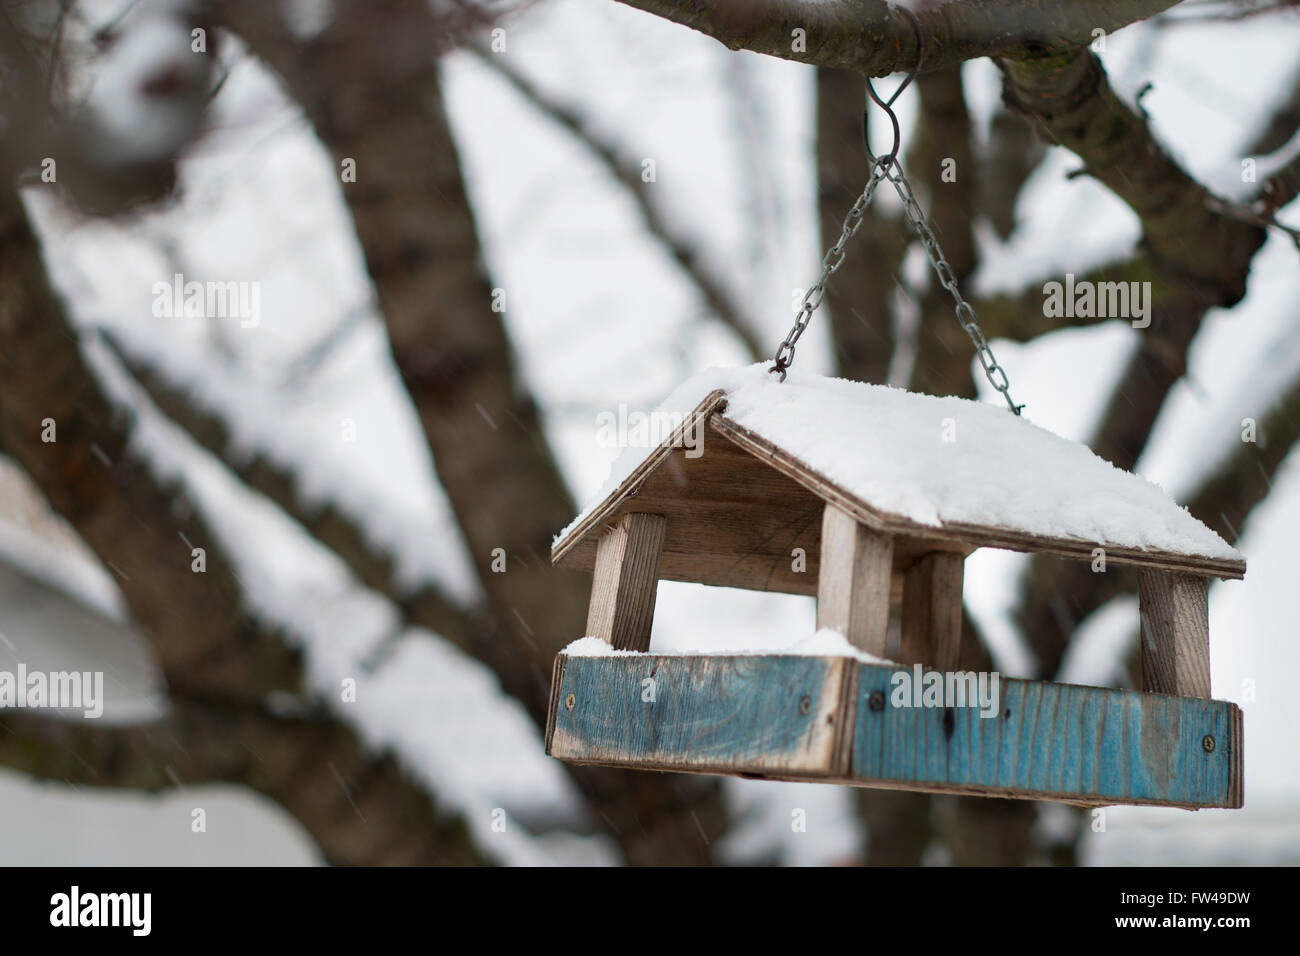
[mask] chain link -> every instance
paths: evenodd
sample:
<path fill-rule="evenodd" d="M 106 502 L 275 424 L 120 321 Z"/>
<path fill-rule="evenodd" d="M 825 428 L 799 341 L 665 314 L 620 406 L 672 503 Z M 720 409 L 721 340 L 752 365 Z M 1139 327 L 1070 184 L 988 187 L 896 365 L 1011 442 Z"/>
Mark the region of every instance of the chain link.
<path fill-rule="evenodd" d="M 940 283 L 954 298 L 956 318 L 976 349 L 976 355 L 990 384 L 1002 395 L 1011 411 L 1018 416 L 1024 406 L 1015 404 L 1009 393 L 1009 381 L 1005 370 L 997 361 L 983 333 L 974 310 L 961 294 L 957 280 L 939 245 L 899 164 L 893 156 L 886 156 L 874 163 L 869 181 L 844 220 L 840 238 L 824 257 L 821 275 L 805 294 L 792 327 L 776 352 L 772 369 L 783 383 L 795 356 L 796 344 L 810 322 L 813 313 L 822 302 L 828 280 L 844 261 L 846 243 L 860 229 L 865 211 L 881 181 L 887 178 L 894 186 L 903 204 L 905 216 L 920 240 Z"/>
<path fill-rule="evenodd" d="M 845 217 L 839 239 L 823 257 L 821 276 L 806 291 L 792 327 L 775 354 L 772 371 L 778 373 L 782 382 L 786 380 L 786 370 L 792 365 L 796 352 L 796 345 L 811 320 L 813 313 L 821 304 L 829 278 L 843 263 L 846 253 L 846 244 L 859 229 L 863 221 L 863 216 L 879 184 L 885 178 L 886 168 L 878 164 L 873 166 L 871 176 L 863 191 Z"/>
<path fill-rule="evenodd" d="M 983 333 L 974 310 L 961 294 L 957 280 L 943 254 L 938 241 L 923 214 L 901 166 L 895 161 L 888 165 L 887 177 L 893 184 L 904 206 L 904 212 L 921 242 L 942 286 L 950 293 L 954 301 L 956 318 L 975 348 L 977 357 L 989 382 L 1003 397 L 1012 412 L 1020 416 L 1023 406 L 1016 404 L 1009 394 L 1009 381 L 1005 370 L 997 361 Z"/>

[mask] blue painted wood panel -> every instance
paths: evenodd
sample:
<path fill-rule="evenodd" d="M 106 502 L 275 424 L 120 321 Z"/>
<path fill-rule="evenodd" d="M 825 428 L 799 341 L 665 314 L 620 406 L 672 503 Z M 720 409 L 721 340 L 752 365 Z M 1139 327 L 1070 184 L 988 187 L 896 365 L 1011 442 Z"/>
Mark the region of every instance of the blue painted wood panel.
<path fill-rule="evenodd" d="M 891 690 L 897 668 L 837 658 L 762 656 L 637 656 L 559 658 L 555 676 L 546 749 L 559 759 L 621 766 L 777 777 L 1095 803 L 1146 803 L 1201 807 L 1241 806 L 1241 714 L 1233 703 L 1029 681 L 1000 680 L 997 716 L 983 718 L 976 707 L 896 707 Z"/>
<path fill-rule="evenodd" d="M 852 663 L 838 658 L 753 656 L 704 656 L 692 657 L 640 655 L 607 657 L 563 657 L 553 689 L 548 754 L 567 760 L 737 773 L 789 772 L 824 773 L 832 769 L 837 714 L 841 706 L 841 684 Z"/>
<path fill-rule="evenodd" d="M 1032 681 L 1000 680 L 998 715 L 984 718 L 975 707 L 894 707 L 892 698 L 894 667 L 861 665 L 859 669 L 856 715 L 850 775 L 860 780 L 991 791 L 1101 803 L 1149 803 L 1194 806 L 1239 806 L 1241 741 L 1238 709 L 1230 702 L 1177 697 Z"/>

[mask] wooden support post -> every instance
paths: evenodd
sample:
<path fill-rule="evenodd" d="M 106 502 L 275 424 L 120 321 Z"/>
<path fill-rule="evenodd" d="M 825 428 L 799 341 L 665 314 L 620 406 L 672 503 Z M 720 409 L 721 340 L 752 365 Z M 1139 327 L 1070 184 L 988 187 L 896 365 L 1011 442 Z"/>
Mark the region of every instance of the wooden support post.
<path fill-rule="evenodd" d="M 900 660 L 905 663 L 921 663 L 941 671 L 957 670 L 962 630 L 962 596 L 964 555 L 956 552 L 934 551 L 924 555 L 905 572 L 901 624 Z"/>
<path fill-rule="evenodd" d="M 633 513 L 626 515 L 599 539 L 586 632 L 588 636 L 601 637 L 618 649 L 648 652 L 658 583 L 658 567 L 667 521 L 664 515 Z"/>
<path fill-rule="evenodd" d="M 1141 623 L 1141 652 L 1143 685 L 1145 691 L 1188 697 L 1211 698 L 1208 626 L 1208 577 L 1175 572 L 1142 569 L 1139 573 L 1139 599 Z"/>
<path fill-rule="evenodd" d="M 843 634 L 851 644 L 873 655 L 885 657 L 889 617 L 893 550 L 893 539 L 860 523 L 851 515 L 828 503 L 824 508 L 821 541 L 817 621 L 818 628 L 831 628 Z"/>

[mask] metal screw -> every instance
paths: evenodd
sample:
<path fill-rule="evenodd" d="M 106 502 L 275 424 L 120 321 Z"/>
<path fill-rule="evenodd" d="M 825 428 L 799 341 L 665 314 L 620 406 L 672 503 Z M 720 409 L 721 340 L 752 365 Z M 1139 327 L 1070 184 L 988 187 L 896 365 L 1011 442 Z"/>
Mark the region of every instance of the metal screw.
<path fill-rule="evenodd" d="M 801 715 L 807 715 L 811 708 L 811 696 L 804 695 L 799 701 L 798 708 Z"/>
<path fill-rule="evenodd" d="M 576 703 L 576 697 L 574 693 L 570 693 L 566 695 L 564 702 L 566 709 L 573 710 Z"/>
<path fill-rule="evenodd" d="M 884 709 L 884 697 L 883 693 L 879 691 L 874 691 L 869 698 L 869 706 L 872 711 L 879 712 Z"/>
<path fill-rule="evenodd" d="M 1216 745 L 1214 737 L 1211 735 L 1205 735 L 1202 740 L 1203 749 L 1208 753 L 1213 753 Z"/>

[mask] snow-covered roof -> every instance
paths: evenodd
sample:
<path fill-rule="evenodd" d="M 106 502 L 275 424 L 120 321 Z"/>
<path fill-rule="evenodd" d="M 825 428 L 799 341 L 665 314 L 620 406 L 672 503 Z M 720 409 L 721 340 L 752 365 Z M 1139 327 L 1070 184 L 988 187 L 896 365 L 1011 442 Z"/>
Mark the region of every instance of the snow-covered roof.
<path fill-rule="evenodd" d="M 810 508 L 832 500 L 875 528 L 959 548 L 989 546 L 1090 558 L 1095 547 L 1105 548 L 1107 560 L 1231 577 L 1244 575 L 1243 557 L 1154 483 L 1109 464 L 1083 445 L 1063 438 L 999 406 L 953 397 L 944 398 L 793 371 L 782 384 L 762 366 L 708 370 L 682 384 L 646 419 L 624 422 L 624 447 L 595 500 L 554 540 L 553 559 L 560 565 L 591 567 L 598 532 L 625 512 L 667 510 L 670 520 L 665 547 L 666 577 L 700 580 L 671 555 L 697 549 L 763 550 L 770 539 L 768 570 L 720 571 L 705 582 L 806 591 L 805 584 L 753 583 L 754 574 L 782 575 L 775 559 L 789 563 L 790 545 L 811 541 Z M 755 489 L 754 461 L 785 475 L 789 487 Z M 716 544 L 684 527 L 699 519 L 728 539 Z M 752 522 L 754 546 L 738 544 Z M 737 501 L 752 505 L 752 518 L 737 509 Z M 790 510 L 768 520 L 790 498 Z M 701 471 L 712 455 L 712 474 Z"/>

